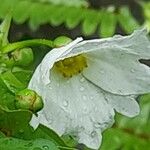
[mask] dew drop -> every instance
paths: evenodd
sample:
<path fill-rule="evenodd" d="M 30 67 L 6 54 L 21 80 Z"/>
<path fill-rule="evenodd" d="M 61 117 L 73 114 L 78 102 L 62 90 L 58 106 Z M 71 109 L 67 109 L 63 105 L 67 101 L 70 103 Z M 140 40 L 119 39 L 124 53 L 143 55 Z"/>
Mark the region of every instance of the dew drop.
<path fill-rule="evenodd" d="M 63 106 L 66 107 L 68 106 L 68 101 L 64 100 L 66 101 L 63 101 Z"/>
<path fill-rule="evenodd" d="M 83 83 L 85 80 L 84 78 L 81 78 L 80 81 L 81 82 Z"/>
<path fill-rule="evenodd" d="M 61 85 L 58 83 L 55 85 L 58 87 Z"/>
<path fill-rule="evenodd" d="M 48 120 L 48 124 L 52 124 L 53 120 L 54 119 L 50 118 Z"/>
<path fill-rule="evenodd" d="M 24 133 L 24 130 L 22 129 L 19 130 L 20 133 Z"/>
<path fill-rule="evenodd" d="M 69 84 L 70 82 L 70 80 L 65 81 Z"/>
<path fill-rule="evenodd" d="M 80 91 L 84 91 L 85 88 L 84 87 L 80 87 Z"/>
<path fill-rule="evenodd" d="M 83 100 L 86 100 L 87 99 L 86 95 L 83 95 Z"/>
<path fill-rule="evenodd" d="M 23 146 L 30 147 L 34 144 L 31 142 L 30 142 L 27 144 Z"/>
<path fill-rule="evenodd" d="M 92 131 L 91 133 L 91 137 L 95 137 L 96 135 L 96 131 Z"/>
<path fill-rule="evenodd" d="M 135 71 L 135 69 L 131 69 L 131 72 L 134 73 Z"/>
<path fill-rule="evenodd" d="M 83 109 L 84 114 L 87 114 L 88 113 L 88 109 L 85 105 Z"/>
<path fill-rule="evenodd" d="M 104 71 L 102 70 L 99 72 L 102 74 L 104 74 Z"/>
<path fill-rule="evenodd" d="M 52 90 L 52 88 L 49 84 L 49 89 Z"/>
<path fill-rule="evenodd" d="M 46 145 L 45 144 L 42 148 L 45 150 L 49 150 L 49 147 Z"/>
<path fill-rule="evenodd" d="M 90 96 L 90 99 L 93 100 L 95 98 L 92 96 Z"/>
<path fill-rule="evenodd" d="M 100 122 L 98 122 L 94 124 L 95 129 L 96 128 L 100 128 L 102 126 Z"/>

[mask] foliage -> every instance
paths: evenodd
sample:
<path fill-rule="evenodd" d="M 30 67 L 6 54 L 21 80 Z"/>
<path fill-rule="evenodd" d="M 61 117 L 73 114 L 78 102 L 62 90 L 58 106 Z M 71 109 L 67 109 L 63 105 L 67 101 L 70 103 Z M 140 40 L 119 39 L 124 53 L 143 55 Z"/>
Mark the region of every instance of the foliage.
<path fill-rule="evenodd" d="M 39 1 L 27 0 L 11 0 L 11 4 L 9 0 L 0 0 L 1 5 L 0 6 L 0 18 L 4 18 L 7 13 L 11 9 L 13 13 L 13 19 L 16 23 L 21 24 L 26 23 L 24 22 L 29 21 L 29 25 L 33 30 L 37 29 L 40 25 L 46 24 L 48 23 L 54 27 L 63 24 L 69 29 L 72 29 L 76 27 L 81 24 L 82 28 L 82 31 L 84 35 L 90 35 L 94 33 L 98 30 L 100 35 L 100 36 L 104 37 L 111 36 L 115 33 L 116 25 L 119 24 L 122 29 L 127 33 L 130 33 L 139 26 L 139 24 L 135 18 L 132 15 L 128 7 L 124 6 L 120 7 L 116 12 L 116 10 L 115 6 L 110 6 L 107 8 L 102 8 L 98 10 L 97 10 L 90 8 L 84 7 L 80 7 L 83 5 L 80 5 L 77 7 L 65 5 L 66 4 L 68 4 L 68 2 L 63 2 L 64 6 L 60 3 L 59 5 L 55 5 L 54 3 L 44 3 Z"/>
<path fill-rule="evenodd" d="M 145 23 L 146 27 L 150 30 L 150 2 L 142 2 L 141 5 L 143 7 L 143 11 L 145 19 Z"/>

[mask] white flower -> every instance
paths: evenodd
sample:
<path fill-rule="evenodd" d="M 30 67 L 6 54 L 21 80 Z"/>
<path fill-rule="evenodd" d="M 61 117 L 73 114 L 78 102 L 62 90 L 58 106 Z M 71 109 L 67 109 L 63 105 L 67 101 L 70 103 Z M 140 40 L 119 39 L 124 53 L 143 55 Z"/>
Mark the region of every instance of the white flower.
<path fill-rule="evenodd" d="M 150 68 L 147 66 L 139 62 L 140 59 L 150 59 L 150 43 L 146 35 L 146 31 L 144 29 L 135 31 L 131 36 L 122 36 L 118 35 L 111 38 L 82 41 L 82 37 L 77 39 L 64 47 L 56 48 L 49 52 L 37 68 L 29 84 L 29 88 L 34 90 L 42 96 L 45 105 L 42 111 L 38 112 L 38 117 L 33 116 L 31 122 L 32 126 L 36 128 L 40 123 L 52 129 L 61 136 L 64 134 L 70 134 L 77 138 L 79 143 L 82 143 L 91 148 L 96 149 L 100 146 L 102 135 L 101 137 L 101 132 L 112 125 L 114 121 L 114 110 L 130 117 L 136 116 L 139 112 L 139 105 L 135 99 L 138 95 L 150 92 Z M 81 65 L 77 64 L 72 74 L 64 70 L 58 65 L 58 69 L 56 63 L 59 62 L 64 65 L 64 60 L 67 60 L 67 63 L 75 60 L 67 59 L 69 57 L 75 59 L 78 55 L 80 58 L 80 54 L 85 57 L 86 65 L 81 60 Z M 76 70 L 82 72 L 77 74 Z M 61 74 L 65 73 L 66 78 Z M 74 75 L 71 77 L 68 75 Z"/>

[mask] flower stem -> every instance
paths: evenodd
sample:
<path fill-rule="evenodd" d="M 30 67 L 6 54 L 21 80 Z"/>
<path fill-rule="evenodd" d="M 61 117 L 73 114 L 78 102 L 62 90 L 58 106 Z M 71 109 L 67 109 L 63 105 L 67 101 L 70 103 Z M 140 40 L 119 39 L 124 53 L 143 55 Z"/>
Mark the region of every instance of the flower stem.
<path fill-rule="evenodd" d="M 3 47 L 2 47 L 1 51 L 3 52 L 1 53 L 7 53 L 13 51 L 17 49 L 20 49 L 26 47 L 34 46 L 41 45 L 45 45 L 52 48 L 54 47 L 53 41 L 44 39 L 30 39 L 32 40 L 28 40 L 12 43 L 11 43 Z"/>

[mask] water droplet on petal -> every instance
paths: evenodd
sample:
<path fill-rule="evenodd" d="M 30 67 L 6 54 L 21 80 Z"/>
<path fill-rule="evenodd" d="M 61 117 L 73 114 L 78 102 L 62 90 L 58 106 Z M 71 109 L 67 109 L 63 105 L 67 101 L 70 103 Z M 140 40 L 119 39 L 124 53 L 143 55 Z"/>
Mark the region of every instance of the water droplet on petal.
<path fill-rule="evenodd" d="M 100 122 L 98 122 L 94 124 L 95 129 L 96 128 L 100 128 L 102 126 Z"/>
<path fill-rule="evenodd" d="M 131 72 L 134 73 L 135 71 L 135 69 L 131 69 Z"/>
<path fill-rule="evenodd" d="M 83 100 L 86 100 L 87 99 L 86 95 L 83 95 Z"/>
<path fill-rule="evenodd" d="M 104 74 L 104 71 L 102 70 L 99 72 L 102 74 Z"/>
<path fill-rule="evenodd" d="M 64 100 L 66 101 L 63 101 L 63 106 L 66 107 L 68 106 L 68 101 Z"/>
<path fill-rule="evenodd" d="M 80 91 L 84 91 L 85 88 L 84 87 L 80 87 Z"/>
<path fill-rule="evenodd" d="M 70 82 L 70 80 L 67 80 L 68 85 Z"/>
<path fill-rule="evenodd" d="M 92 96 L 90 96 L 90 99 L 93 100 L 95 98 Z"/>
<path fill-rule="evenodd" d="M 55 85 L 58 87 L 61 85 L 58 83 Z"/>
<path fill-rule="evenodd" d="M 86 79 L 82 78 L 81 77 L 80 82 L 84 82 L 85 80 Z"/>
<path fill-rule="evenodd" d="M 52 88 L 49 84 L 49 89 L 52 90 Z"/>
<path fill-rule="evenodd" d="M 44 145 L 43 148 L 45 150 L 49 150 L 49 147 L 46 145 Z"/>
<path fill-rule="evenodd" d="M 95 137 L 96 135 L 96 131 L 92 131 L 91 133 L 91 137 Z"/>
<path fill-rule="evenodd" d="M 85 105 L 83 108 L 84 115 L 85 114 L 87 114 L 88 113 L 88 109 Z"/>
<path fill-rule="evenodd" d="M 54 119 L 50 118 L 49 117 L 48 122 L 49 125 L 52 124 L 53 120 Z"/>

